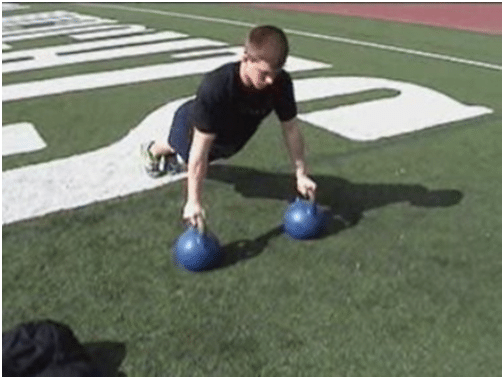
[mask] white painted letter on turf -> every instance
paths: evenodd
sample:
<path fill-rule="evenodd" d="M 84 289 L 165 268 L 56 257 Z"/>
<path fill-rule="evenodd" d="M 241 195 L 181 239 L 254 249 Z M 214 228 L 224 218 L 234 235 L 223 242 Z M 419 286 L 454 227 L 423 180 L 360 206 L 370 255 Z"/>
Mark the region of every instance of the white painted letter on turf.
<path fill-rule="evenodd" d="M 2 156 L 15 155 L 13 154 L 25 153 L 40 150 L 47 146 L 42 138 L 36 130 L 33 124 L 25 122 L 23 123 L 19 123 L 2 126 Z"/>
<path fill-rule="evenodd" d="M 152 113 L 124 138 L 111 146 L 80 155 L 3 172 L 2 179 L 3 184 L 2 223 L 6 224 L 66 209 L 71 209 L 98 201 L 106 200 L 153 188 L 183 178 L 185 174 L 157 179 L 148 178 L 139 163 L 138 149 L 141 142 L 168 133 L 168 127 L 175 111 L 187 98 L 168 103 Z M 371 101 L 366 103 L 309 113 L 298 117 L 317 126 L 356 140 L 368 140 L 395 135 L 441 124 L 474 117 L 493 112 L 487 107 L 467 106 L 433 90 L 411 84 L 374 78 L 336 78 L 302 79 L 293 81 L 298 101 L 307 101 L 380 88 L 396 89 L 402 93 L 397 98 Z"/>
<path fill-rule="evenodd" d="M 107 147 L 91 152 L 49 162 L 27 166 L 3 172 L 2 177 L 2 223 L 6 224 L 43 215 L 61 210 L 71 209 L 88 204 L 131 194 L 163 185 L 169 182 L 183 178 L 185 174 L 180 174 L 172 177 L 168 176 L 154 180 L 146 175 L 140 163 L 139 144 L 156 136 L 169 125 L 175 111 L 188 97 L 167 104 L 149 115 L 123 139 Z"/>
<path fill-rule="evenodd" d="M 378 78 L 360 77 L 331 77 L 321 78 L 300 79 L 294 82 L 297 100 L 301 102 L 335 96 L 347 95 L 370 90 L 387 89 L 399 91 L 399 95 L 392 98 L 380 99 L 323 110 L 298 115 L 300 119 L 318 127 L 328 130 L 352 140 L 361 141 L 369 141 L 387 137 L 391 137 L 449 123 L 485 115 L 493 112 L 490 108 L 479 106 L 471 106 L 465 105 L 435 90 L 410 83 Z"/>
<path fill-rule="evenodd" d="M 229 47 L 229 55 L 220 56 L 177 62 L 124 69 L 56 78 L 11 84 L 2 86 L 2 102 L 21 100 L 32 98 L 100 88 L 104 88 L 122 85 L 146 82 L 156 80 L 173 78 L 206 73 L 224 64 L 239 60 L 238 52 L 242 48 Z M 332 67 L 330 65 L 312 60 L 289 56 L 286 65 L 287 70 L 291 72 L 319 69 Z"/>

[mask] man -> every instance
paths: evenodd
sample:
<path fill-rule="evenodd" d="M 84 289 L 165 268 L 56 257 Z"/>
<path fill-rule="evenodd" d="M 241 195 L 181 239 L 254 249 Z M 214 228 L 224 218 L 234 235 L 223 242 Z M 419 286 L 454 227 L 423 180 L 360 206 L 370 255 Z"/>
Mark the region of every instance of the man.
<path fill-rule="evenodd" d="M 209 162 L 221 158 L 227 158 L 237 153 L 253 135 L 264 118 L 274 109 L 280 121 L 286 145 L 295 170 L 298 192 L 306 197 L 315 198 L 316 183 L 309 178 L 304 156 L 304 142 L 296 120 L 297 111 L 291 77 L 283 69 L 289 50 L 287 38 L 281 29 L 273 26 L 260 26 L 252 29 L 248 34 L 246 39 L 244 53 L 239 62 L 227 64 L 207 74 L 199 87 L 196 98 L 182 105 L 175 113 L 168 141 L 155 141 L 142 145 L 142 155 L 145 160 L 145 168 L 150 175 L 155 177 L 161 174 L 160 163 L 161 157 L 165 157 L 169 171 L 177 171 L 181 164 L 187 169 L 187 199 L 182 216 L 185 221 L 195 226 L 203 224 L 202 188 Z"/>

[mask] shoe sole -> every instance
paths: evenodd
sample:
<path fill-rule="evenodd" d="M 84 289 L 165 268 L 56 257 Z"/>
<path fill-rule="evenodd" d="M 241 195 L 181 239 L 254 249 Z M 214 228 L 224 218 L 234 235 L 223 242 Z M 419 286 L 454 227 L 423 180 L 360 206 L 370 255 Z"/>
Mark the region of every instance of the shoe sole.
<path fill-rule="evenodd" d="M 148 151 L 148 147 L 149 147 L 151 143 L 144 143 L 146 144 L 141 144 L 140 149 L 140 154 L 145 172 L 152 178 L 156 178 L 163 175 L 163 173 L 159 168 L 156 170 L 151 168 L 154 162 L 153 162 L 151 154 Z M 158 162 L 158 168 L 160 163 L 161 162 Z"/>

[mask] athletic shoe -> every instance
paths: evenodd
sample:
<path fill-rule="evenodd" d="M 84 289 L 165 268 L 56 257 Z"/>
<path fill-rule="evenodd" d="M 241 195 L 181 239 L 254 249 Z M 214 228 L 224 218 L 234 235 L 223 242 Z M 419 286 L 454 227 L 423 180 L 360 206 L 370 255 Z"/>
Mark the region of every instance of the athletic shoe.
<path fill-rule="evenodd" d="M 151 142 L 141 144 L 140 148 L 141 150 L 141 158 L 142 158 L 145 170 L 150 177 L 156 178 L 162 175 L 162 171 L 160 169 L 160 158 L 157 158 L 151 153 L 150 148 L 154 143 L 154 141 L 149 141 Z"/>
<path fill-rule="evenodd" d="M 164 158 L 164 172 L 170 175 L 174 175 L 183 172 L 187 171 L 185 162 L 183 160 L 178 154 L 174 153 L 175 154 L 165 155 Z"/>

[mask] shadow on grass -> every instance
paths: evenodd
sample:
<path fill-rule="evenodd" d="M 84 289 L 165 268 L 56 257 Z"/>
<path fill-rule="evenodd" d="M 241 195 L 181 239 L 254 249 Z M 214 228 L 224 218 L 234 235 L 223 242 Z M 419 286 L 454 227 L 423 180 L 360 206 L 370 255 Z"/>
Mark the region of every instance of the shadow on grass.
<path fill-rule="evenodd" d="M 447 207 L 457 205 L 463 197 L 462 192 L 452 189 L 430 190 L 420 184 L 372 184 L 352 183 L 339 177 L 323 175 L 311 175 L 318 187 L 317 192 L 317 201 L 326 211 L 328 218 L 326 231 L 317 238 L 321 239 L 336 234 L 343 230 L 354 226 L 362 219 L 364 212 L 391 204 L 406 202 L 413 206 L 422 207 Z M 289 174 L 266 172 L 246 167 L 215 164 L 209 167 L 208 179 L 214 180 L 228 184 L 233 185 L 235 190 L 247 198 L 259 198 L 283 200 L 290 202 L 296 197 L 294 176 Z M 266 247 L 271 239 L 277 237 L 283 233 L 283 227 L 280 225 L 253 240 L 241 240 L 223 246 L 225 254 L 224 262 L 220 267 L 232 265 L 243 259 L 248 259 L 260 254 Z"/>
<path fill-rule="evenodd" d="M 252 240 L 243 239 L 228 244 L 222 247 L 224 254 L 223 261 L 219 267 L 221 268 L 233 265 L 240 261 L 252 258 L 260 254 L 267 246 L 271 239 L 277 237 L 283 233 L 283 226 L 281 225 Z"/>
<path fill-rule="evenodd" d="M 120 371 L 119 368 L 123 361 L 126 355 L 126 347 L 124 343 L 112 342 L 103 341 L 103 342 L 83 343 L 84 348 L 94 363 L 105 377 L 126 377 L 126 374 Z"/>

